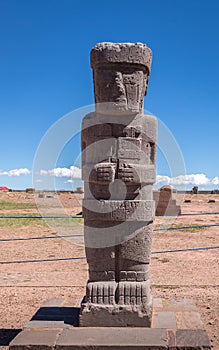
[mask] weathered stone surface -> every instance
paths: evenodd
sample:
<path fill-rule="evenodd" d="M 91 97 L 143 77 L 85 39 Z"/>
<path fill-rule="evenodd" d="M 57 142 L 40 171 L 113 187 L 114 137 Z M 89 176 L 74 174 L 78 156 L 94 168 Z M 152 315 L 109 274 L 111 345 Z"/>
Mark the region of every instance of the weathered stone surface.
<path fill-rule="evenodd" d="M 180 215 L 181 213 L 181 206 L 176 204 L 176 200 L 172 200 L 172 190 L 171 186 L 162 186 L 159 191 L 153 191 L 153 198 L 155 202 L 155 207 L 156 215 Z"/>
<path fill-rule="evenodd" d="M 205 330 L 181 330 L 181 329 L 176 331 L 176 350 L 206 350 L 211 349 L 211 347 L 209 339 Z"/>
<path fill-rule="evenodd" d="M 113 350 L 121 349 L 122 350 L 136 350 L 140 349 L 149 350 L 167 350 L 167 342 L 166 340 L 167 336 L 165 330 L 157 329 L 131 328 L 111 327 L 113 328 L 107 327 L 109 328 L 80 328 L 71 330 L 67 330 L 63 331 L 57 342 L 55 350 L 102 350 L 106 349 Z"/>
<path fill-rule="evenodd" d="M 56 322 L 58 317 L 63 314 L 63 308 L 65 308 L 65 316 L 72 317 L 72 311 L 77 309 L 62 299 L 52 299 L 45 302 L 35 315 L 42 315 L 46 316 L 50 315 L 50 321 L 45 319 L 40 321 L 36 330 L 34 322 L 28 330 L 26 329 L 17 335 L 15 339 L 10 343 L 9 350 L 50 350 L 101 349 L 131 349 L 158 350 L 162 349 L 177 350 L 210 350 L 210 342 L 206 332 L 202 329 L 195 329 L 193 324 L 194 319 L 193 314 L 197 313 L 195 304 L 193 300 L 187 299 L 166 300 L 158 298 L 153 299 L 153 314 L 151 328 L 147 326 L 148 324 L 148 319 L 140 301 L 139 287 L 135 296 L 137 295 L 137 302 L 133 298 L 133 285 L 129 281 L 129 293 L 122 292 L 121 296 L 128 296 L 127 304 L 122 300 L 121 304 L 112 305 L 106 304 L 91 304 L 87 313 L 83 315 L 82 322 L 84 326 L 88 325 L 94 320 L 94 327 L 77 327 L 78 322 L 67 329 Z M 186 325 L 187 329 L 180 329 L 179 327 L 184 326 L 182 321 L 178 322 L 178 318 L 190 320 Z M 106 316 L 111 327 L 102 327 Z M 126 283 L 120 282 L 122 289 L 125 288 Z M 87 308 L 89 303 L 85 303 L 83 307 Z M 177 322 L 173 322 L 173 314 Z M 158 316 L 160 324 L 156 322 Z M 143 285 L 139 282 L 138 286 Z M 98 287 L 97 290 L 96 288 L 98 298 Z M 163 328 L 155 328 L 159 326 Z M 134 325 L 134 327 L 128 327 Z"/>
<path fill-rule="evenodd" d="M 168 311 L 161 311 L 159 312 L 155 312 L 153 316 L 153 323 L 152 327 L 155 328 L 176 329 L 176 318 L 174 312 Z"/>
<path fill-rule="evenodd" d="M 89 304 L 98 304 L 115 305 L 116 301 L 116 295 L 117 283 L 114 281 L 105 281 L 101 282 L 97 281 L 99 282 L 88 282 L 86 289 L 87 289 L 86 294 L 86 302 Z M 90 311 L 90 306 L 89 309 Z"/>
<path fill-rule="evenodd" d="M 164 310 L 172 311 L 177 312 L 192 311 L 198 311 L 194 299 L 180 298 L 178 299 L 172 299 L 166 300 L 163 302 L 163 306 Z"/>
<path fill-rule="evenodd" d="M 178 329 L 203 330 L 204 326 L 200 315 L 198 311 L 195 303 L 193 299 L 176 299 L 164 300 L 155 298 L 153 301 L 153 310 L 152 323 L 151 327 L 157 328 Z"/>
<path fill-rule="evenodd" d="M 155 212 L 154 201 L 150 201 L 128 200 L 121 201 L 117 200 L 118 201 L 109 200 L 111 201 L 103 200 L 99 201 L 89 200 L 83 200 L 83 207 L 84 209 L 83 214 L 85 218 L 89 221 L 93 220 L 96 221 L 111 221 L 115 222 L 116 221 L 120 222 L 127 221 L 142 221 L 149 222 L 153 221 Z"/>
<path fill-rule="evenodd" d="M 152 57 L 151 50 L 146 45 L 139 43 L 134 44 L 128 43 L 99 43 L 91 50 L 91 66 L 93 69 L 94 82 L 95 102 L 100 104 L 96 108 L 103 113 L 108 112 L 108 107 L 102 108 L 101 103 L 107 102 L 112 104 L 109 107 L 110 111 L 118 111 L 121 115 L 121 112 L 127 112 L 137 113 L 142 112 L 143 106 L 143 98 L 147 91 L 148 79 Z"/>
<path fill-rule="evenodd" d="M 96 110 L 85 117 L 82 124 L 82 177 L 85 182 L 83 208 L 86 255 L 89 267 L 89 280 L 87 284 L 86 297 L 82 305 L 80 320 L 80 326 L 110 326 L 114 324 L 125 326 L 150 326 L 152 298 L 150 294 L 149 275 L 149 268 L 152 238 L 152 227 L 155 211 L 152 193 L 152 186 L 156 178 L 155 163 L 156 159 L 157 119 L 143 114 L 143 100 L 147 90 L 151 61 L 151 51 L 145 44 L 117 43 L 99 43 L 91 50 L 91 65 L 93 69 L 94 87 Z"/>
<path fill-rule="evenodd" d="M 204 329 L 204 325 L 201 319 L 201 317 L 199 313 L 195 311 L 181 311 L 179 312 L 175 312 L 175 316 L 177 321 L 177 325 L 179 329 L 194 329 L 192 330 L 199 329 Z"/>
<path fill-rule="evenodd" d="M 168 347 L 168 350 L 176 350 L 176 338 L 175 331 L 171 330 L 167 330 Z"/>
<path fill-rule="evenodd" d="M 139 305 L 135 304 L 136 300 L 136 293 L 137 292 L 133 291 L 134 296 L 130 296 L 131 292 L 126 298 L 126 300 L 132 300 L 133 304 L 122 305 L 118 304 L 114 305 L 93 304 L 82 304 L 82 315 L 79 316 L 79 322 L 81 327 L 101 327 L 105 323 L 107 318 L 107 327 L 150 327 L 150 321 L 148 317 L 148 313 L 151 305 L 151 303 L 146 307 Z"/>
<path fill-rule="evenodd" d="M 150 49 L 144 44 L 140 43 L 119 43 L 103 42 L 95 45 L 91 52 L 91 58 L 90 56 L 91 63 L 91 67 L 94 68 L 100 65 L 107 65 L 113 63 L 126 63 L 131 64 L 142 65 L 146 67 L 150 70 L 151 63 L 152 57 L 152 53 Z"/>
<path fill-rule="evenodd" d="M 141 266 L 140 264 L 138 269 L 136 262 L 147 264 L 151 263 L 150 262 L 151 249 L 152 241 L 152 225 L 148 225 L 140 229 L 136 232 L 133 238 L 130 237 L 129 239 L 125 240 L 121 243 L 120 250 L 120 268 L 123 270 L 127 269 L 127 270 L 131 269 L 128 267 L 134 265 L 136 271 L 142 270 Z M 133 261 L 133 263 L 128 262 L 128 260 Z"/>
<path fill-rule="evenodd" d="M 154 183 L 156 174 L 154 166 L 150 165 L 137 164 L 134 166 L 130 161 L 124 162 L 121 161 L 118 168 L 118 179 L 119 179 L 126 183 L 126 186 L 139 184 L 143 183 L 147 184 Z M 99 165 L 93 165 L 91 162 L 90 166 L 83 166 L 83 180 L 91 183 L 105 184 L 109 184 L 115 180 L 116 164 L 107 162 L 103 162 Z M 126 150 L 126 154 L 131 151 Z M 94 146 L 92 148 L 92 155 Z M 94 158 L 94 155 L 91 156 Z M 124 155 L 124 153 L 120 152 Z M 128 155 L 130 156 L 130 152 Z"/>
<path fill-rule="evenodd" d="M 153 298 L 153 309 L 157 311 L 159 311 L 163 309 L 163 299 L 161 298 Z"/>
<path fill-rule="evenodd" d="M 10 350 L 28 350 L 26 349 L 33 350 L 49 350 L 54 348 L 55 344 L 60 332 L 59 330 L 48 330 L 44 331 L 40 330 L 23 330 L 10 344 Z"/>

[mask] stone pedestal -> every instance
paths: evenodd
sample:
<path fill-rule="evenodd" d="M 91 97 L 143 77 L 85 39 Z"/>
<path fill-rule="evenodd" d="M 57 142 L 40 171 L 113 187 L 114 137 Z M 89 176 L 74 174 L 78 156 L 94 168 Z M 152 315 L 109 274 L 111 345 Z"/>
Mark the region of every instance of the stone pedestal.
<path fill-rule="evenodd" d="M 10 343 L 9 350 L 107 350 L 105 349 L 114 350 L 144 350 L 183 350 L 187 349 L 192 350 L 210 350 L 211 348 L 209 339 L 201 321 L 200 316 L 193 301 L 189 299 L 169 300 L 169 301 L 155 298 L 153 302 L 151 327 L 121 327 L 116 324 L 111 327 L 78 327 L 79 308 L 65 303 L 65 300 L 59 299 L 53 299 L 46 302 L 26 325 L 23 331 Z"/>

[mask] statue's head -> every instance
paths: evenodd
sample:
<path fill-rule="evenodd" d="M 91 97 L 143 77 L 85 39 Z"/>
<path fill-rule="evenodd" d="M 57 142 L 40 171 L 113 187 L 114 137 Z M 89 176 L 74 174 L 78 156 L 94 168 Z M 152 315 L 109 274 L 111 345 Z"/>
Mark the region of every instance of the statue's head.
<path fill-rule="evenodd" d="M 106 113 L 111 110 L 114 113 L 121 113 L 132 114 L 141 113 L 143 110 L 143 101 L 147 91 L 148 80 L 152 58 L 151 50 L 145 45 L 141 43 L 112 43 L 104 42 L 96 45 L 91 51 L 91 66 L 93 69 L 95 101 L 99 112 Z"/>

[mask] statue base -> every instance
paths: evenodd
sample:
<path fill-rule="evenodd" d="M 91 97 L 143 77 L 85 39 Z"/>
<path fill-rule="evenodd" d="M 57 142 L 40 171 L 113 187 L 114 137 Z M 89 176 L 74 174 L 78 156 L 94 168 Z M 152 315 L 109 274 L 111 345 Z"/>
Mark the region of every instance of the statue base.
<path fill-rule="evenodd" d="M 79 326 L 86 327 L 150 327 L 152 310 L 152 296 L 150 292 L 150 280 L 140 282 L 134 281 L 124 281 L 117 283 L 115 281 L 105 282 L 88 282 L 87 287 L 87 292 L 81 305 L 81 309 L 79 319 Z"/>
<path fill-rule="evenodd" d="M 80 308 L 69 306 L 64 300 L 56 299 L 50 300 L 42 306 L 26 325 L 23 331 L 16 336 L 9 346 L 9 350 L 90 350 L 118 350 L 134 349 L 137 350 L 163 350 L 172 349 L 183 350 L 187 349 L 194 350 L 201 350 L 199 349 L 211 350 L 210 342 L 194 302 L 190 299 L 166 300 L 155 298 L 153 302 L 152 322 L 150 327 L 118 327 L 114 323 L 114 327 L 78 327 Z"/>
<path fill-rule="evenodd" d="M 141 305 L 106 305 L 82 303 L 81 309 L 81 313 L 79 317 L 79 325 L 82 327 L 144 327 L 150 327 L 151 321 L 151 305 L 144 309 Z"/>

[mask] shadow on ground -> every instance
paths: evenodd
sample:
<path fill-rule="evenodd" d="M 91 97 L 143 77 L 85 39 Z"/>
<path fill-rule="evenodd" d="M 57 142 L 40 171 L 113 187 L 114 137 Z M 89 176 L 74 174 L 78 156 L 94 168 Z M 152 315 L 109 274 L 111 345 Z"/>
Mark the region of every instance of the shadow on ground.
<path fill-rule="evenodd" d="M 43 327 L 41 328 L 52 326 L 54 326 L 53 322 L 59 322 L 55 324 L 61 328 L 63 328 L 64 325 L 69 326 L 78 326 L 78 322 L 79 318 L 80 308 L 72 307 L 56 307 L 52 306 L 54 307 L 41 307 L 35 314 L 27 325 L 30 328 L 38 324 L 38 327 Z M 34 321 L 38 321 L 39 322 L 35 325 Z"/>
<path fill-rule="evenodd" d="M 11 341 L 23 330 L 21 329 L 0 329 L 0 346 L 8 346 Z"/>

